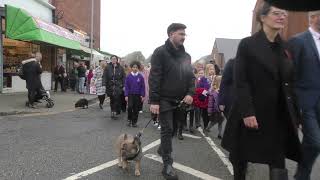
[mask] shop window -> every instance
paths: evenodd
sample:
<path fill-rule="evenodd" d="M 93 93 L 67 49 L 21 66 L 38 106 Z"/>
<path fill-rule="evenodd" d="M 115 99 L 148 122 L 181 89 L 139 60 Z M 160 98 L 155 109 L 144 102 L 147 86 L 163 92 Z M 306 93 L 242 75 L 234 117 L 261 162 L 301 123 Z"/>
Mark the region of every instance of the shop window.
<path fill-rule="evenodd" d="M 22 61 L 28 59 L 29 57 L 29 53 L 33 51 L 31 50 L 34 48 L 39 48 L 38 45 L 32 45 L 31 43 L 27 42 L 13 40 L 5 38 L 4 38 L 3 59 L 3 71 L 4 83 L 3 81 L 4 88 L 11 88 L 12 86 L 12 76 L 16 76 L 17 74 L 17 68 L 21 63 Z"/>

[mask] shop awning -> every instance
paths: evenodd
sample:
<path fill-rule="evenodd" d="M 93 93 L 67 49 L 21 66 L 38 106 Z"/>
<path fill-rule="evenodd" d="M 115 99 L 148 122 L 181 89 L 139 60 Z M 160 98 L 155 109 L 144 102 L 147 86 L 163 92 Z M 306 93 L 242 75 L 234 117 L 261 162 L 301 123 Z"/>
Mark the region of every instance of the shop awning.
<path fill-rule="evenodd" d="M 68 30 L 64 28 L 54 24 L 46 22 L 38 18 L 31 16 L 28 12 L 23 9 L 14 7 L 6 4 L 6 29 L 5 34 L 8 38 L 17 40 L 30 41 L 36 41 L 43 42 L 63 47 L 72 49 L 81 50 L 80 46 L 81 46 L 79 41 L 77 41 L 77 37 Z"/>
<path fill-rule="evenodd" d="M 81 50 L 89 54 L 91 54 L 91 49 L 87 47 L 83 46 L 79 47 L 81 48 Z M 98 56 L 102 56 L 103 58 L 103 54 L 102 54 L 94 49 L 92 49 L 92 54 Z"/>

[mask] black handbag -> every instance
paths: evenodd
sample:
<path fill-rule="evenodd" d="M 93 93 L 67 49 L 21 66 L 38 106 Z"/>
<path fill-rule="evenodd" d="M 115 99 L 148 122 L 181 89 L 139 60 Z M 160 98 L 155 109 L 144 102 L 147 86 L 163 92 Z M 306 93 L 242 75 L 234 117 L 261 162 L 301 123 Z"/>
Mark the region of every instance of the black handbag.
<path fill-rule="evenodd" d="M 16 69 L 18 71 L 16 72 L 19 77 L 24 80 L 25 80 L 23 69 L 23 65 L 21 64 L 22 65 L 18 65 Z"/>

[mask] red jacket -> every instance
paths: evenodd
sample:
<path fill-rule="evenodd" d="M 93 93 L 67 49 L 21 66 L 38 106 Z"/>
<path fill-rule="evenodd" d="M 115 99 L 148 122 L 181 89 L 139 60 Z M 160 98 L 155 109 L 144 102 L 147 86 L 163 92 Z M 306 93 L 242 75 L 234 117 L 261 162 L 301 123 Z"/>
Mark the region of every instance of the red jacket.
<path fill-rule="evenodd" d="M 194 97 L 193 95 L 193 100 L 194 106 L 195 106 L 202 109 L 207 109 L 208 107 L 208 95 L 206 96 L 202 94 L 204 90 L 205 91 L 206 89 L 204 88 L 196 88 L 195 93 Z"/>

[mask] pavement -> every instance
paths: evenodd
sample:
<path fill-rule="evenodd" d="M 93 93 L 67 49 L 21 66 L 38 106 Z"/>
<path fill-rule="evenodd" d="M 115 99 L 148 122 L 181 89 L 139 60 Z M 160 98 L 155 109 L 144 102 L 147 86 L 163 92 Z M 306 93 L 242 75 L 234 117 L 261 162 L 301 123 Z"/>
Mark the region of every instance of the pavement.
<path fill-rule="evenodd" d="M 30 108 L 25 106 L 27 99 L 27 92 L 21 93 L 0 94 L 0 116 L 16 115 L 23 114 L 47 113 L 50 114 L 65 112 L 75 110 L 74 106 L 75 102 L 81 98 L 85 97 L 89 101 L 89 105 L 97 101 L 97 96 L 95 95 L 83 94 L 79 94 L 75 92 L 71 91 L 63 92 L 57 91 L 59 92 L 50 91 L 51 98 L 54 100 L 55 105 L 51 108 L 46 108 L 46 101 L 42 100 L 42 103 L 38 103 L 36 108 Z"/>

